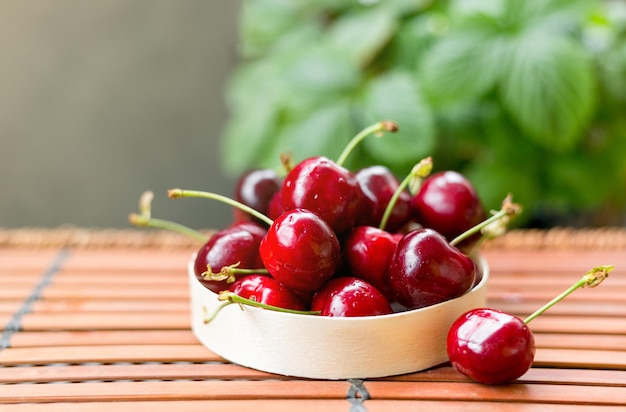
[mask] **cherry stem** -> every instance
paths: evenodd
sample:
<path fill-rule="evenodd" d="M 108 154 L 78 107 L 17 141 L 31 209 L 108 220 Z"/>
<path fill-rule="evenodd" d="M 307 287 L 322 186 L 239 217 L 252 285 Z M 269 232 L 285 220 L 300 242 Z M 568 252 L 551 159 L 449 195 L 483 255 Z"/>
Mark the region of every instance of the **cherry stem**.
<path fill-rule="evenodd" d="M 576 290 L 582 287 L 595 287 L 600 284 L 603 280 L 607 278 L 609 273 L 614 269 L 614 265 L 606 265 L 602 266 L 598 266 L 593 268 L 584 274 L 581 279 L 580 279 L 566 290 L 539 309 L 527 317 L 523 323 L 527 324 L 534 319 L 545 312 L 554 305 Z"/>
<path fill-rule="evenodd" d="M 273 224 L 273 220 L 254 209 L 242 203 L 222 195 L 210 192 L 178 189 L 168 189 L 168 196 L 173 199 L 187 197 L 197 197 L 220 201 L 234 207 L 238 208 L 243 211 L 246 212 L 271 226 Z"/>
<path fill-rule="evenodd" d="M 167 230 L 191 237 L 202 243 L 208 242 L 208 236 L 196 230 L 181 224 L 175 222 L 151 217 L 151 202 L 154 196 L 152 191 L 145 191 L 140 198 L 139 207 L 140 213 L 129 213 L 129 221 L 132 225 L 140 227 L 147 227 Z"/>
<path fill-rule="evenodd" d="M 511 218 L 521 213 L 522 209 L 520 205 L 512 202 L 512 198 L 509 193 L 502 203 L 502 207 L 500 211 L 496 212 L 489 218 L 469 229 L 455 238 L 450 243 L 450 245 L 455 246 L 464 240 L 479 232 L 484 231 L 482 230 L 488 228 L 491 236 L 495 236 L 495 232 L 500 233 L 504 231 L 506 225 Z M 495 227 L 491 225 L 496 225 Z"/>
<path fill-rule="evenodd" d="M 201 276 L 204 280 L 211 281 L 220 281 L 225 280 L 229 283 L 233 283 L 236 279 L 237 275 L 258 274 L 269 274 L 268 270 L 264 268 L 254 269 L 249 269 L 239 268 L 240 262 L 227 266 L 222 267 L 219 272 L 215 273 L 211 269 L 210 265 L 207 265 L 207 271 L 203 272 Z"/>
<path fill-rule="evenodd" d="M 391 132 L 395 132 L 398 130 L 398 126 L 395 122 L 387 120 L 383 120 L 369 126 L 364 129 L 352 138 L 351 140 L 340 155 L 336 162 L 337 165 L 342 166 L 345 162 L 347 158 L 357 145 L 366 137 L 371 134 L 374 134 L 379 137 L 383 136 L 385 131 Z"/>
<path fill-rule="evenodd" d="M 414 183 L 416 179 L 420 180 L 429 175 L 432 170 L 433 164 L 431 157 L 427 157 L 415 165 L 411 171 L 398 186 L 387 205 L 380 223 L 379 225 L 379 229 L 384 230 L 387 224 L 388 220 L 399 197 L 408 185 Z"/>
<path fill-rule="evenodd" d="M 289 309 L 266 304 L 251 299 L 245 298 L 227 290 L 218 293 L 218 300 L 226 302 L 219 306 L 214 313 L 204 319 L 205 324 L 213 320 L 222 309 L 227 306 L 234 303 L 242 305 L 246 305 L 274 311 L 278 312 L 305 315 L 319 315 L 320 311 L 305 311 Z"/>

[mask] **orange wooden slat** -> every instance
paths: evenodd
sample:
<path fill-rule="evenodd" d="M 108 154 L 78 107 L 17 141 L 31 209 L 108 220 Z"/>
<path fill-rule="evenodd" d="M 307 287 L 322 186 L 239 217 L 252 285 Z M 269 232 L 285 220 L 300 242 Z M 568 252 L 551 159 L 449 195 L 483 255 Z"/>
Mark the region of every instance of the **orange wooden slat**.
<path fill-rule="evenodd" d="M 54 331 L 39 331 L 35 332 L 21 331 L 14 334 L 11 338 L 11 347 L 15 348 L 19 347 L 60 346 L 85 346 L 108 345 L 157 344 L 176 344 L 181 345 L 199 343 L 190 330 L 164 330 L 110 330 Z"/>
<path fill-rule="evenodd" d="M 139 312 L 119 314 L 114 312 L 108 313 L 89 312 L 83 313 L 79 312 L 47 313 L 30 313 L 25 315 L 22 320 L 22 330 L 29 331 L 58 330 L 97 330 L 118 329 L 122 330 L 145 329 L 190 329 L 190 314 L 185 312 L 160 312 L 156 307 L 154 312 Z"/>
<path fill-rule="evenodd" d="M 135 299 L 157 299 L 186 298 L 189 294 L 189 286 L 187 282 L 183 283 L 182 282 L 178 285 L 163 285 L 165 286 L 147 284 L 145 285 L 91 285 L 87 284 L 81 285 L 57 285 L 53 284 L 46 288 L 42 293 L 42 299 L 64 299 L 68 298 L 95 299 L 111 298 L 124 299 L 134 298 Z"/>
<path fill-rule="evenodd" d="M 190 308 L 190 303 L 188 297 L 184 297 L 163 299 L 154 299 L 144 298 L 140 299 L 118 298 L 91 299 L 87 300 L 81 298 L 51 299 L 40 300 L 32 303 L 32 311 L 37 313 L 52 312 L 127 312 L 144 312 L 153 310 L 157 307 L 159 311 L 168 312 L 189 312 Z"/>
<path fill-rule="evenodd" d="M 232 381 L 214 380 L 212 381 L 164 381 L 83 383 L 74 384 L 42 385 L 0 385 L 0 403 L 54 402 L 117 401 L 131 400 L 136 401 L 147 400 L 212 399 L 219 400 L 242 399 L 344 399 L 350 384 L 344 381 L 314 381 L 302 380 Z"/>
<path fill-rule="evenodd" d="M 455 383 L 445 384 L 438 382 L 404 382 L 400 385 L 396 382 L 380 381 L 370 381 L 366 386 L 372 399 L 394 399 L 467 400 L 481 400 L 519 402 L 543 402 L 567 404 L 626 405 L 626 387 L 589 386 L 571 385 L 529 384 L 513 384 L 497 386 L 492 386 L 475 383 Z"/>
<path fill-rule="evenodd" d="M 171 364 L 109 364 L 87 365 L 14 367 L 0 368 L 0 383 L 36 383 L 65 381 L 69 382 L 131 380 L 201 380 L 218 379 L 225 380 L 248 379 L 260 380 L 265 379 L 289 379 L 284 376 L 271 374 L 233 364 L 224 363 L 196 364 L 187 364 L 173 363 Z"/>
<path fill-rule="evenodd" d="M 561 348 L 557 349 L 545 348 L 541 348 L 536 351 L 534 365 L 550 367 L 574 368 L 613 369 L 622 370 L 626 369 L 626 351 L 622 350 L 597 350 L 565 349 Z"/>
<path fill-rule="evenodd" d="M 0 351 L 0 365 L 16 365 L 23 364 L 42 365 L 54 363 L 72 363 L 101 362 L 105 363 L 122 362 L 175 362 L 179 361 L 194 362 L 200 362 L 221 361 L 222 359 L 200 344 L 195 345 L 120 345 L 100 346 L 34 347 L 8 348 Z"/>

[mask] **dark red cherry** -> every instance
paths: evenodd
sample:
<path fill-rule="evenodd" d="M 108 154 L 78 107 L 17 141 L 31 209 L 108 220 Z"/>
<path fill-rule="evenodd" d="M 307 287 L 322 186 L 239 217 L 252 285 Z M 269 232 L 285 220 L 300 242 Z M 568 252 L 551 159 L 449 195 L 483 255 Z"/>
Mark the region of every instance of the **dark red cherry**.
<path fill-rule="evenodd" d="M 274 194 L 270 200 L 267 215 L 269 218 L 273 220 L 279 217 L 284 211 L 282 204 L 281 194 L 280 190 Z"/>
<path fill-rule="evenodd" d="M 268 215 L 270 202 L 274 194 L 278 192 L 282 184 L 282 180 L 274 169 L 255 169 L 246 172 L 240 177 L 235 186 L 234 199 L 252 208 L 265 215 Z M 253 221 L 261 223 L 250 215 L 238 208 L 234 208 L 234 214 L 235 222 L 246 221 Z"/>
<path fill-rule="evenodd" d="M 275 220 L 268 230 L 266 236 L 262 239 L 259 249 L 262 261 L 272 277 L 294 291 L 309 292 L 317 290 L 332 277 L 340 262 L 340 247 L 338 239 L 329 225 L 315 213 L 304 209 L 293 209 L 284 213 Z"/>
<path fill-rule="evenodd" d="M 369 226 L 357 226 L 348 233 L 344 241 L 343 248 L 343 255 L 347 270 L 351 275 L 369 282 L 386 296 L 388 300 L 393 301 L 395 298 L 388 281 L 388 268 L 400 237 L 378 228 Z"/>
<path fill-rule="evenodd" d="M 425 179 L 420 188 L 411 201 L 416 220 L 423 226 L 433 229 L 440 233 L 450 241 L 457 236 L 485 220 L 486 216 L 485 210 L 473 185 L 460 173 L 453 171 L 443 171 L 431 175 Z"/>
<path fill-rule="evenodd" d="M 388 204 L 395 192 L 398 188 L 400 183 L 396 177 L 387 167 L 379 165 L 375 165 L 358 170 L 355 175 L 361 186 L 364 197 L 362 211 L 357 222 L 359 225 L 379 227 Z M 410 221 L 413 216 L 413 212 L 411 206 L 411 196 L 408 191 L 402 191 L 397 199 L 385 226 L 384 229 L 390 232 L 395 232 L 401 229 Z"/>
<path fill-rule="evenodd" d="M 255 223 L 248 222 L 234 224 L 215 233 L 209 239 L 198 251 L 194 263 L 194 271 L 197 279 L 207 288 L 217 293 L 230 287 L 226 280 L 218 281 L 204 279 L 202 275 L 210 266 L 212 273 L 219 273 L 222 268 L 226 266 L 236 265 L 240 268 L 253 269 L 264 268 L 259 252 L 260 242 L 266 233 L 265 229 Z"/>
<path fill-rule="evenodd" d="M 473 284 L 476 272 L 475 264 L 468 256 L 449 244 L 447 240 L 439 233 L 429 228 L 419 228 L 408 233 L 399 241 L 391 261 L 388 273 L 389 283 L 398 302 L 408 309 L 413 309 L 428 306 L 461 296 L 469 290 Z"/>
<path fill-rule="evenodd" d="M 230 287 L 230 291 L 245 298 L 254 300 L 254 301 L 282 308 L 294 310 L 305 310 L 307 305 L 292 291 L 271 277 L 259 274 L 251 274 L 243 277 L 234 282 Z"/>
<path fill-rule="evenodd" d="M 389 314 L 393 312 L 391 307 L 385 296 L 372 285 L 360 279 L 353 277 L 347 276 L 332 279 L 313 296 L 310 310 L 319 311 L 321 316 L 338 317 L 350 317 L 373 316 Z"/>
<path fill-rule="evenodd" d="M 362 202 L 363 194 L 358 181 L 353 173 L 325 157 L 320 156 L 306 159 L 296 165 L 285 177 L 281 190 L 282 205 L 285 210 L 300 208 L 309 210 L 317 214 L 328 223 L 333 230 L 338 233 L 345 232 L 355 224 Z"/>
<path fill-rule="evenodd" d="M 454 368 L 469 377 L 479 382 L 487 384 L 500 384 L 512 381 L 523 375 L 532 365 L 535 353 L 535 344 L 533 334 L 523 320 L 513 315 L 492 309 L 480 308 L 469 311 L 458 318 L 450 328 L 447 338 L 447 350 L 448 356 Z"/>

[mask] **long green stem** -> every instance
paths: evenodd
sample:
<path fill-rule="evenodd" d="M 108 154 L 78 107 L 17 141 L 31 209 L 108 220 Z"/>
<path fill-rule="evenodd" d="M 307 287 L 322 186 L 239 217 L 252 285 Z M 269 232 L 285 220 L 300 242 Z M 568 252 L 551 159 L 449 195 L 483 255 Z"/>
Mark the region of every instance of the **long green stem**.
<path fill-rule="evenodd" d="M 387 205 L 380 223 L 379 225 L 379 229 L 384 230 L 395 205 L 399 197 L 408 185 L 416 179 L 421 179 L 430 174 L 433 165 L 431 157 L 427 157 L 414 166 L 410 173 L 400 183 Z"/>
<path fill-rule="evenodd" d="M 174 232 L 189 236 L 197 240 L 202 243 L 206 243 L 209 237 L 198 231 L 178 223 L 166 220 L 158 219 L 140 214 L 132 213 L 128 215 L 130 223 L 139 227 L 148 227 L 168 230 Z"/>
<path fill-rule="evenodd" d="M 245 212 L 250 214 L 255 217 L 271 226 L 274 221 L 263 214 L 252 208 L 240 202 L 222 195 L 210 192 L 191 190 L 176 189 L 168 189 L 168 196 L 171 198 L 195 197 L 216 200 L 234 207 L 236 207 Z"/>
<path fill-rule="evenodd" d="M 354 136 L 348 144 L 344 149 L 335 163 L 341 166 L 345 162 L 347 158 L 357 145 L 366 137 L 371 134 L 376 134 L 382 136 L 382 132 L 388 131 L 391 132 L 395 132 L 398 130 L 398 126 L 395 122 L 384 120 L 367 127 Z"/>
<path fill-rule="evenodd" d="M 174 232 L 188 236 L 196 239 L 200 242 L 205 243 L 209 237 L 198 231 L 184 225 L 171 221 L 160 219 L 151 218 L 151 204 L 155 194 L 151 191 L 144 191 L 140 197 L 139 204 L 139 214 L 135 213 L 129 214 L 129 222 L 135 226 L 142 227 L 148 227 L 168 230 Z"/>
<path fill-rule="evenodd" d="M 273 311 L 285 313 L 307 315 L 319 315 L 320 311 L 305 311 L 289 309 L 270 305 L 240 296 L 232 292 L 226 290 L 219 293 L 218 298 L 221 301 L 225 301 L 225 303 L 221 305 L 210 315 L 205 317 L 204 322 L 207 323 L 211 322 L 224 307 L 234 303 L 251 306 Z M 206 313 L 206 308 L 204 308 L 204 309 Z"/>
<path fill-rule="evenodd" d="M 455 238 L 450 243 L 450 245 L 455 246 L 464 240 L 470 237 L 498 221 L 503 219 L 508 222 L 508 218 L 518 215 L 522 210 L 520 205 L 513 203 L 510 195 L 508 195 L 503 202 L 501 210 L 495 213 L 489 218 L 469 229 Z"/>
<path fill-rule="evenodd" d="M 614 265 L 607 265 L 595 267 L 588 271 L 583 277 L 563 292 L 529 316 L 523 322 L 527 324 L 531 321 L 546 311 L 554 305 L 576 290 L 582 287 L 594 287 L 600 284 L 605 279 L 608 277 L 608 273 L 614 269 Z"/>

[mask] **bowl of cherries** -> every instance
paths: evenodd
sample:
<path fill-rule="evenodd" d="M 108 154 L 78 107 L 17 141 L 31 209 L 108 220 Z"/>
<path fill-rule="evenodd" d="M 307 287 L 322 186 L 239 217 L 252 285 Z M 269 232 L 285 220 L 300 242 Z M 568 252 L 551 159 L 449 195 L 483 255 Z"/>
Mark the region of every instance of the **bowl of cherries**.
<path fill-rule="evenodd" d="M 169 198 L 197 197 L 220 201 L 234 206 L 234 220 L 207 238 L 183 226 L 151 218 L 144 198 L 142 214 L 130 215 L 133 224 L 173 229 L 194 235 L 203 242 L 188 264 L 193 333 L 204 346 L 231 362 L 271 373 L 317 379 L 373 378 L 415 372 L 447 362 L 446 339 L 455 320 L 468 311 L 485 306 L 489 267 L 479 251 L 483 241 L 504 231 L 507 221 L 521 210 L 508 196 L 499 211 L 487 213 L 471 183 L 458 172 L 446 170 L 433 173 L 432 158 L 421 160 L 404 179 L 397 178 L 387 167 L 376 165 L 353 171 L 342 166 L 352 150 L 365 136 L 397 131 L 396 123 L 381 120 L 357 134 L 336 160 L 317 155 L 295 163 L 288 157 L 283 157 L 280 169 L 254 169 L 240 177 L 232 198 L 209 192 L 171 188 Z"/>

